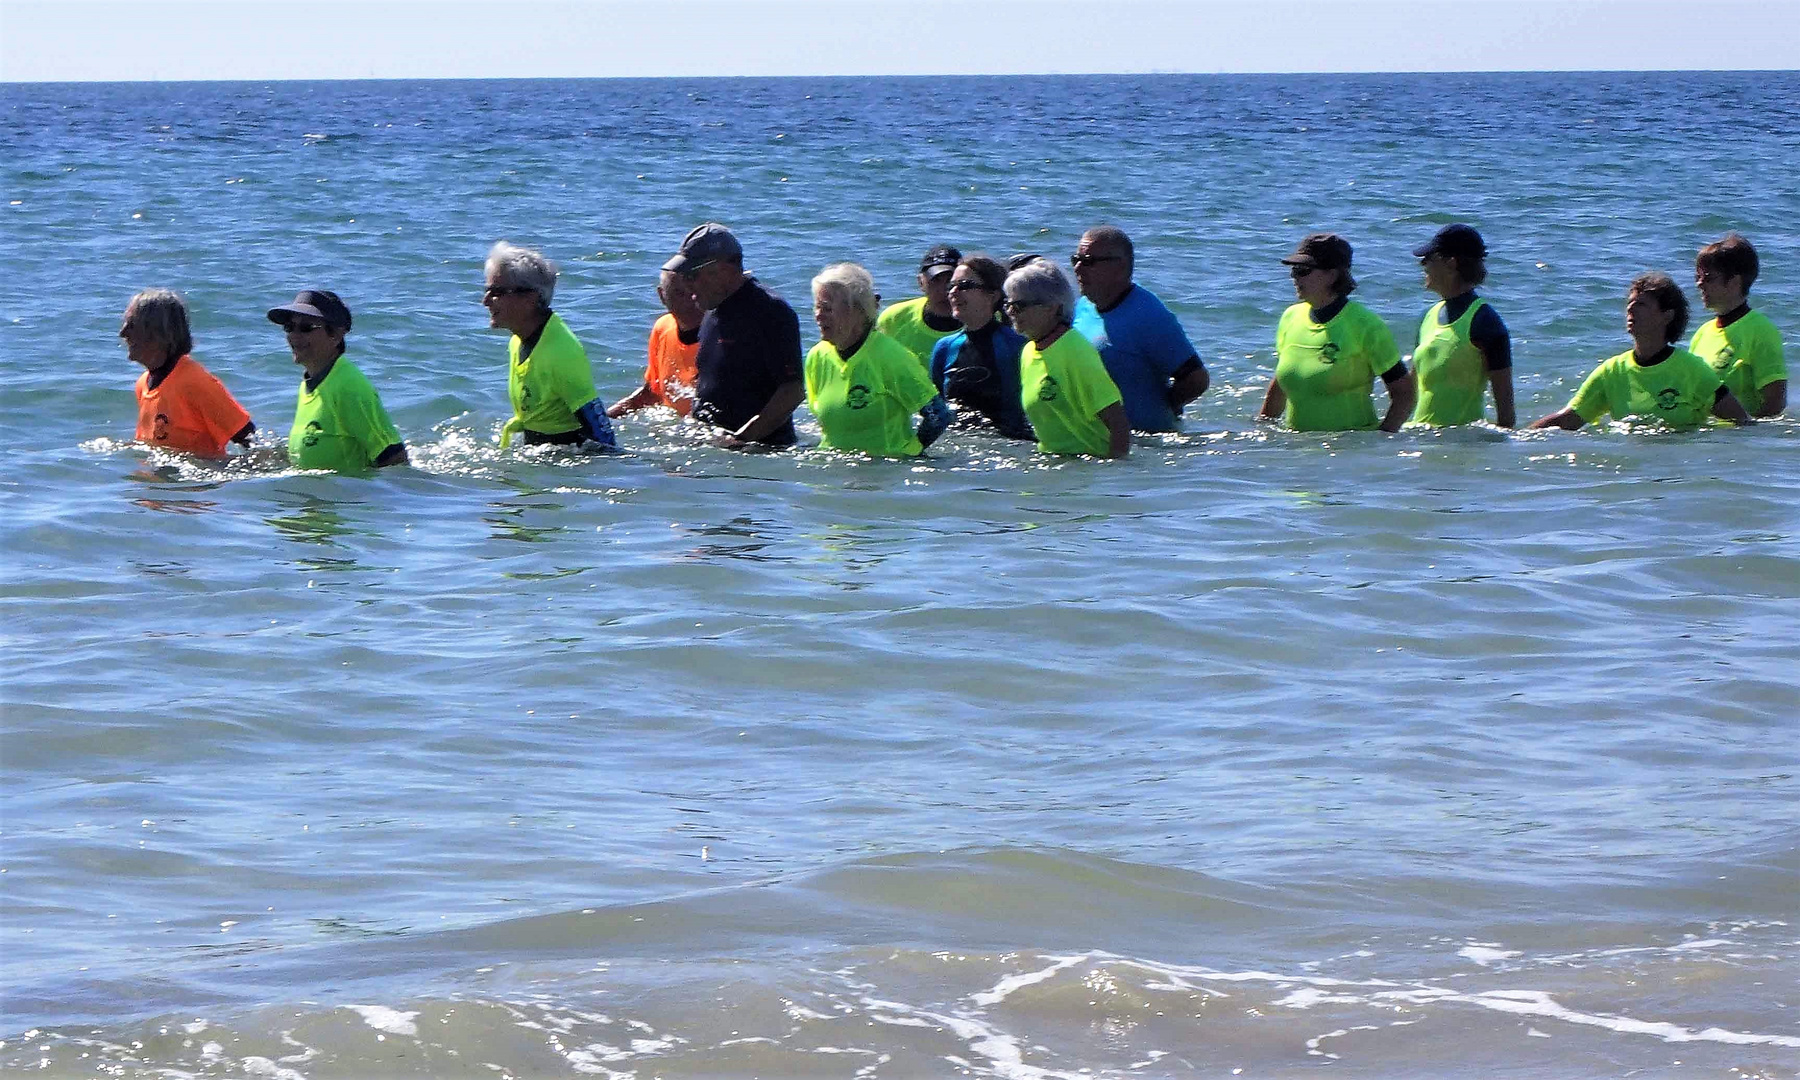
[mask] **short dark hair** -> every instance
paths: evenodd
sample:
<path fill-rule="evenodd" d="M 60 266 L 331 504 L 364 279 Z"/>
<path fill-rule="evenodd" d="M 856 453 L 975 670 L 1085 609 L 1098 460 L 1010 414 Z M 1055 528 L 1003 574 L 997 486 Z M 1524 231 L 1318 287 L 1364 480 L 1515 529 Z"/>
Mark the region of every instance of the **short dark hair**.
<path fill-rule="evenodd" d="M 1450 256 L 1458 275 L 1464 283 L 1472 287 L 1482 285 L 1488 276 L 1484 256 L 1466 255 Z"/>
<path fill-rule="evenodd" d="M 1128 263 L 1135 267 L 1135 252 L 1133 243 L 1127 234 L 1120 228 L 1110 225 L 1101 225 L 1088 230 L 1082 235 L 1084 239 L 1121 248 Z"/>
<path fill-rule="evenodd" d="M 1729 233 L 1723 238 L 1705 246 L 1699 250 L 1696 260 L 1696 269 L 1712 272 L 1724 278 L 1737 277 L 1742 278 L 1744 290 L 1748 290 L 1758 276 L 1759 262 L 1757 252 L 1749 240 L 1734 231 Z"/>
<path fill-rule="evenodd" d="M 1672 312 L 1673 316 L 1666 330 L 1666 343 L 1673 344 L 1682 337 L 1689 319 L 1689 305 L 1685 294 L 1670 275 L 1660 273 L 1645 273 L 1632 280 L 1628 293 L 1628 298 L 1641 294 L 1652 297 L 1664 311 Z"/>
<path fill-rule="evenodd" d="M 1002 292 L 1008 269 L 993 258 L 983 253 L 974 253 L 963 257 L 957 264 L 959 268 L 966 268 L 975 275 L 984 289 L 997 294 Z"/>

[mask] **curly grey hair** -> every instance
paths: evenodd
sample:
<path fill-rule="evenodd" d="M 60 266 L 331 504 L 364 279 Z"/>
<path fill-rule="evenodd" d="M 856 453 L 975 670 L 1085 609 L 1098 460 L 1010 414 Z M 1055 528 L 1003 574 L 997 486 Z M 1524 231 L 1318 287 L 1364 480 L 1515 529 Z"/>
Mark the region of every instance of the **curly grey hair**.
<path fill-rule="evenodd" d="M 547 308 L 551 305 L 558 274 L 557 266 L 540 252 L 501 240 L 493 245 L 486 260 L 485 273 L 488 283 L 536 290 L 542 307 Z"/>

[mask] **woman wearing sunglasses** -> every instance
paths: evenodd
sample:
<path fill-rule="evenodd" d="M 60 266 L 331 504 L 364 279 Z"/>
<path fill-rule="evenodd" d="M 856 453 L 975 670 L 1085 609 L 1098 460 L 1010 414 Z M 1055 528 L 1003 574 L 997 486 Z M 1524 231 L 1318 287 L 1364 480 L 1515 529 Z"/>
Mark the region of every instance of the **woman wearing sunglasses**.
<path fill-rule="evenodd" d="M 1006 274 L 1005 268 L 991 257 L 977 254 L 960 258 L 948 283 L 950 310 L 964 329 L 936 342 L 930 357 L 930 377 L 949 402 L 959 406 L 958 421 L 985 422 L 1006 437 L 1025 440 L 1036 439 L 1022 407 L 1019 361 L 1026 339 L 997 318 Z"/>
<path fill-rule="evenodd" d="M 577 445 L 588 441 L 607 451 L 618 449 L 614 431 L 596 391 L 584 348 L 550 306 L 557 278 L 556 266 L 539 252 L 500 241 L 492 247 L 486 262 L 483 302 L 490 312 L 490 326 L 510 331 L 508 395 L 515 414 L 501 429 L 503 449 L 519 434 L 526 445 Z"/>
<path fill-rule="evenodd" d="M 290 463 L 297 468 L 355 472 L 409 462 L 406 447 L 373 387 L 360 369 L 346 357 L 345 338 L 353 323 L 349 309 L 335 293 L 324 290 L 304 290 L 290 304 L 268 310 L 268 320 L 282 326 L 295 362 L 304 371 L 288 445 Z"/>
<path fill-rule="evenodd" d="M 1352 246 L 1336 234 L 1323 233 L 1307 236 L 1283 263 L 1289 266 L 1299 301 L 1282 314 L 1276 334 L 1277 366 L 1257 419 L 1271 421 L 1281 417 L 1295 431 L 1396 430 L 1411 416 L 1416 400 L 1416 381 L 1401 360 L 1391 332 L 1376 314 L 1348 297 L 1357 285 L 1351 274 Z M 1385 415 L 1377 420 L 1371 388 L 1378 375 L 1386 386 L 1390 403 Z"/>
<path fill-rule="evenodd" d="M 1097 350 L 1085 337 L 1071 328 L 1076 292 L 1068 277 L 1056 264 L 1040 259 L 1024 264 L 1005 278 L 1005 308 L 1018 332 L 1028 340 L 1020 356 L 1021 403 L 1036 433 L 1040 452 L 1122 458 L 1130 452 L 1130 431 L 1120 392 L 1108 374 Z"/>

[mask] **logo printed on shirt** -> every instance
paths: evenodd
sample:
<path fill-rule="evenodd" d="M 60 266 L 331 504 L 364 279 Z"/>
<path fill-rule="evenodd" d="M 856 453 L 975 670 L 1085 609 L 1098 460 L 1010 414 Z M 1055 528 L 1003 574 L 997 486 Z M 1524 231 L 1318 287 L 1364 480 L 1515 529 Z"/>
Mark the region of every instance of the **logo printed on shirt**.
<path fill-rule="evenodd" d="M 1680 395 L 1677 389 L 1670 387 L 1657 391 L 1658 409 L 1665 411 L 1673 410 L 1680 405 Z"/>
<path fill-rule="evenodd" d="M 302 444 L 307 447 L 314 447 L 323 433 L 322 425 L 316 421 L 309 421 L 304 430 Z"/>
<path fill-rule="evenodd" d="M 157 413 L 154 418 L 153 440 L 158 441 L 166 441 L 168 437 L 169 418 L 167 414 Z"/>
<path fill-rule="evenodd" d="M 1037 396 L 1039 401 L 1048 402 L 1056 400 L 1060 395 L 1060 387 L 1057 381 L 1052 376 L 1045 376 L 1040 385 Z"/>
<path fill-rule="evenodd" d="M 1321 361 L 1326 364 L 1334 364 L 1338 361 L 1339 346 L 1336 342 L 1328 341 L 1320 347 Z"/>
<path fill-rule="evenodd" d="M 846 397 L 848 407 L 854 410 L 860 410 L 866 408 L 870 403 L 872 396 L 872 390 L 867 386 L 858 384 L 850 387 Z"/>
<path fill-rule="evenodd" d="M 532 408 L 534 404 L 534 390 L 530 383 L 524 383 L 521 388 L 522 408 L 528 410 Z"/>

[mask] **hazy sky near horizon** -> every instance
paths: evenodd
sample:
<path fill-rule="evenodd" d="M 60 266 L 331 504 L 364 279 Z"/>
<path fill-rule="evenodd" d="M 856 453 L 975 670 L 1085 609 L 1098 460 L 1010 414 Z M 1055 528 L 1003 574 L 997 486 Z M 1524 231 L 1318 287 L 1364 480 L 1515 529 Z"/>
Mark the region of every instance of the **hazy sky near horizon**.
<path fill-rule="evenodd" d="M 136 0 L 0 0 L 0 81 L 976 74 L 1120 72 L 1259 72 L 1772 69 L 1800 68 L 1800 0 L 977 0 L 421 0 Z"/>

